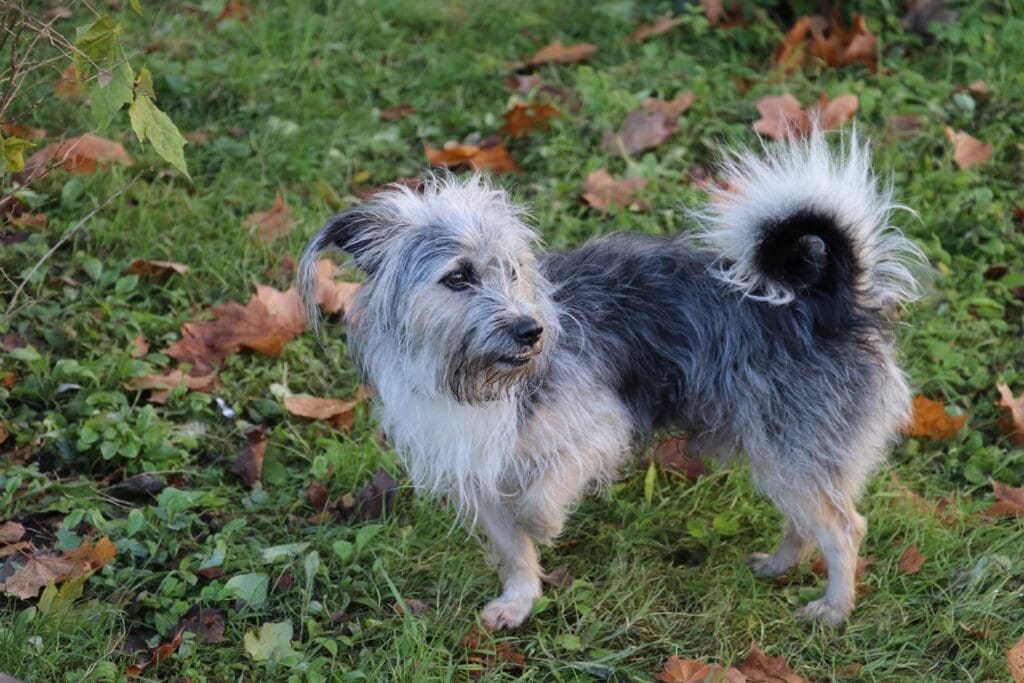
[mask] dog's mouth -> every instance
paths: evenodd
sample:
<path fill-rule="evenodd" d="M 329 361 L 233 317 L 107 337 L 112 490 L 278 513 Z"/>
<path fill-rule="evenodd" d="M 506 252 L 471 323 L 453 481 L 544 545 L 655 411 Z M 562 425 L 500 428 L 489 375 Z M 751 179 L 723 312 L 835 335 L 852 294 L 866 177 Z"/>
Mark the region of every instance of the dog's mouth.
<path fill-rule="evenodd" d="M 524 366 L 532 360 L 537 353 L 534 351 L 526 351 L 519 353 L 500 357 L 497 362 L 498 366 L 510 369 Z"/>

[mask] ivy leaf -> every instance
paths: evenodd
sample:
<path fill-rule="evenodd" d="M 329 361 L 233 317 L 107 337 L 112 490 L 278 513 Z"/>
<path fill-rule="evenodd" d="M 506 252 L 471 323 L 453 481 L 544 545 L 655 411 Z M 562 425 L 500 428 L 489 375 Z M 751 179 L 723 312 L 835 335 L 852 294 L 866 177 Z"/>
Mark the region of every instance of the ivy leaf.
<path fill-rule="evenodd" d="M 25 164 L 24 153 L 25 150 L 34 146 L 31 142 L 17 137 L 10 137 L 2 140 L 3 159 L 0 165 L 0 171 L 7 171 L 18 172 L 24 169 Z"/>
<path fill-rule="evenodd" d="M 143 68 L 140 72 L 136 92 L 136 96 L 129 109 L 129 117 L 133 130 L 140 142 L 149 140 L 157 154 L 190 179 L 184 155 L 185 139 L 170 118 L 153 103 L 152 77 L 148 69 Z"/>

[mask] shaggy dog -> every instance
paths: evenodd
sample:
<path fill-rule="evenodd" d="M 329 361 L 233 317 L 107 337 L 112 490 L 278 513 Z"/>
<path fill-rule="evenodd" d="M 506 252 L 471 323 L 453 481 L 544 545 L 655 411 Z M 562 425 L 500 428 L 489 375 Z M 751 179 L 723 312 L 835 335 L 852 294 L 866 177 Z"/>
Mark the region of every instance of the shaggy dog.
<path fill-rule="evenodd" d="M 307 302 L 312 302 L 318 254 L 334 247 L 349 253 L 367 278 L 347 316 L 349 351 L 375 395 L 381 423 L 417 488 L 447 499 L 470 524 L 482 526 L 500 562 L 504 592 L 484 607 L 481 620 L 489 627 L 516 627 L 526 619 L 542 588 L 536 543 L 549 543 L 561 533 L 565 519 L 586 489 L 610 482 L 632 453 L 644 450 L 659 432 L 685 432 L 693 452 L 724 456 L 743 451 L 750 459 L 755 484 L 786 517 L 782 540 L 772 553 L 749 556 L 757 574 L 784 573 L 819 545 L 830 569 L 826 593 L 797 611 L 798 617 L 839 624 L 854 608 L 854 571 L 866 521 L 853 507 L 865 481 L 882 460 L 910 409 L 908 385 L 894 359 L 894 341 L 886 311 L 918 292 L 910 267 L 921 253 L 889 224 L 891 189 L 880 188 L 870 168 L 868 149 L 853 138 L 834 152 L 819 131 L 804 141 L 730 156 L 723 169 L 729 185 L 714 191 L 705 211 L 693 214 L 700 229 L 687 236 L 608 235 L 566 252 L 543 253 L 521 210 L 483 178 L 431 177 L 420 192 L 397 186 L 330 220 L 311 241 L 300 264 L 300 280 Z"/>

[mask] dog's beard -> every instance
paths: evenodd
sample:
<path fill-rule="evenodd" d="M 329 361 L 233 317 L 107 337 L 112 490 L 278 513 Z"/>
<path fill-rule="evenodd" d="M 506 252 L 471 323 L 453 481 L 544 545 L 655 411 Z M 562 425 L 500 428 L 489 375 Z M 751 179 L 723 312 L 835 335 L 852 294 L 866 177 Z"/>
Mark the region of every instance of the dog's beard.
<path fill-rule="evenodd" d="M 526 390 L 537 373 L 543 357 L 539 350 L 512 350 L 507 353 L 490 353 L 475 355 L 463 352 L 452 355 L 443 369 L 439 382 L 444 391 L 460 403 L 479 404 L 508 399 Z"/>

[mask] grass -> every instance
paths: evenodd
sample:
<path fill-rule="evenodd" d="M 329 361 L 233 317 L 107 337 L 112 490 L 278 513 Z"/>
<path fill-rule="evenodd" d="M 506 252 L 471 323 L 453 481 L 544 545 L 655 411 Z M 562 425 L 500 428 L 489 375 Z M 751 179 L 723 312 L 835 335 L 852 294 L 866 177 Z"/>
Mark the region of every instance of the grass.
<path fill-rule="evenodd" d="M 670 654 L 724 664 L 742 659 L 752 642 L 811 680 L 1006 681 L 1005 652 L 1024 632 L 1024 521 L 991 521 L 976 514 L 991 503 L 989 477 L 1019 486 L 1024 476 L 1024 451 L 999 435 L 994 387 L 999 381 L 1024 391 L 1022 304 L 1012 289 L 1024 283 L 1024 230 L 1014 214 L 1024 177 L 1024 8 L 1013 2 L 954 3 L 961 13 L 927 45 L 898 26 L 903 2 L 855 2 L 880 40 L 882 68 L 874 74 L 857 65 L 784 74 L 771 69 L 770 56 L 786 27 L 785 6 L 755 11 L 746 27 L 715 29 L 688 3 L 675 3 L 687 20 L 676 31 L 630 47 L 621 38 L 670 7 L 649 1 L 542 2 L 434 3 L 260 2 L 250 20 L 210 24 L 177 3 L 145 3 L 142 19 L 130 18 L 129 40 L 160 48 L 138 58 L 154 71 L 160 104 L 184 131 L 209 133 L 209 141 L 187 147 L 192 182 L 164 174 L 152 153 L 131 145 L 143 176 L 45 263 L 26 290 L 35 302 L 0 329 L 33 341 L 40 353 L 5 352 L 1 364 L 18 376 L 15 388 L 0 388 L 0 413 L 11 435 L 0 458 L 0 518 L 27 520 L 60 550 L 88 535 L 109 535 L 119 547 L 115 560 L 89 579 L 71 609 L 49 618 L 13 597 L 0 597 L 0 670 L 28 681 L 120 680 L 133 657 L 121 646 L 127 635 L 164 643 L 193 604 L 228 610 L 224 641 L 206 645 L 188 636 L 176 654 L 145 675 L 154 680 L 469 680 L 648 680 Z M 245 353 L 228 358 L 218 392 L 238 414 L 225 419 L 209 394 L 177 392 L 166 406 L 151 408 L 123 383 L 170 363 L 160 350 L 178 338 L 180 325 L 214 303 L 247 300 L 255 283 L 288 286 L 279 259 L 298 253 L 326 215 L 356 201 L 353 184 L 379 184 L 423 171 L 422 144 L 495 133 L 512 98 L 503 82 L 507 65 L 557 38 L 601 46 L 587 66 L 542 66 L 544 80 L 570 90 L 572 103 L 550 129 L 510 143 L 524 174 L 499 179 L 531 208 L 549 246 L 562 249 L 611 230 L 679 231 L 680 209 L 703 201 L 689 170 L 712 162 L 721 142 L 752 143 L 757 99 L 788 90 L 804 102 L 850 92 L 860 97 L 859 131 L 875 140 L 876 166 L 892 174 L 899 199 L 919 213 L 897 217 L 936 267 L 928 298 L 910 310 L 901 334 L 908 372 L 917 390 L 971 416 L 967 427 L 949 441 L 907 440 L 873 481 L 860 507 L 871 523 L 862 553 L 876 559 L 865 575 L 858 610 L 839 631 L 797 622 L 791 612 L 823 589 L 805 566 L 786 587 L 751 575 L 744 557 L 776 542 L 781 521 L 738 463 L 691 482 L 661 471 L 647 500 L 642 466 L 580 507 L 556 547 L 544 551 L 545 566 L 566 565 L 575 579 L 569 588 L 550 589 L 531 620 L 519 631 L 482 636 L 480 649 L 514 646 L 526 664 L 500 667 L 459 645 L 499 586 L 481 551 L 440 507 L 401 489 L 393 515 L 380 522 L 309 525 L 305 485 L 321 478 L 333 497 L 356 490 L 381 466 L 397 474 L 393 453 L 378 444 L 373 416 L 362 412 L 350 437 L 285 416 L 279 390 L 346 397 L 358 386 L 337 327 L 325 349 L 305 334 L 276 359 Z M 55 173 L 35 186 L 50 226 L 22 243 L 3 245 L 3 271 L 14 279 L 29 269 L 62 233 L 137 172 L 116 167 L 90 177 Z M 671 97 L 684 89 L 697 95 L 670 143 L 631 161 L 600 151 L 601 136 L 647 96 Z M 652 205 L 650 213 L 594 213 L 576 201 L 586 173 L 601 168 L 652 180 L 640 196 Z M 243 648 L 243 636 L 263 623 L 290 621 L 298 655 L 276 662 L 253 662 Z M 298 229 L 265 248 L 241 224 L 246 214 L 268 208 L 279 189 L 293 208 Z M 268 427 L 264 485 L 249 491 L 228 471 L 251 423 Z M 245 573 L 292 574 L 296 584 L 238 612 L 225 584 Z M 107 483 L 143 471 L 157 472 L 175 486 L 156 497 L 129 504 L 106 495 Z M 991 162 L 966 171 L 955 168 L 945 124 L 995 145 Z M 73 105 L 48 100 L 33 113 L 34 124 L 52 131 L 87 131 L 87 114 Z M 160 286 L 125 273 L 135 256 L 186 262 L 193 270 Z M 946 522 L 906 504 L 905 487 L 933 501 L 951 495 L 955 521 Z M 87 424 L 116 433 L 110 459 L 78 439 Z M 896 562 L 915 542 L 927 559 L 919 574 L 901 575 Z M 301 540 L 310 546 L 275 563 L 263 562 L 260 550 Z M 919 114 L 922 130 L 897 136 L 886 120 L 893 114 Z M 428 614 L 402 617 L 391 607 L 400 597 L 425 601 Z M 404 101 L 417 110 L 401 122 L 382 122 L 378 111 Z M 155 350 L 140 361 L 129 357 L 130 340 L 142 331 Z M 224 577 L 203 579 L 194 571 L 221 551 Z M 970 96 L 963 87 L 980 78 L 993 88 L 988 97 Z M 303 568 L 313 550 L 321 561 L 310 584 Z M 31 446 L 28 462 L 16 465 L 11 446 Z M 988 266 L 1010 265 L 1003 279 L 985 279 Z"/>

